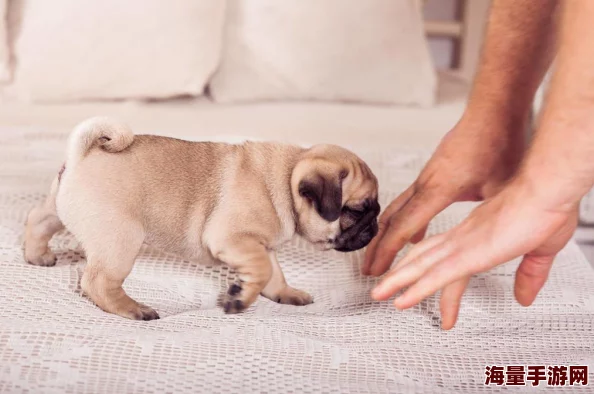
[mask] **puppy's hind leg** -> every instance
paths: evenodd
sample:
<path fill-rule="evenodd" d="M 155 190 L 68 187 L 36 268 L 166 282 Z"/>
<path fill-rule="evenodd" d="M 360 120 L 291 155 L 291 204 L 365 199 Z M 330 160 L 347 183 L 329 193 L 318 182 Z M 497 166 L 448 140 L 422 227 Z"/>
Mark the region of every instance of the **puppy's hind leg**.
<path fill-rule="evenodd" d="M 29 213 L 26 221 L 24 247 L 24 255 L 27 262 L 34 265 L 43 266 L 52 266 L 56 264 L 56 258 L 54 254 L 50 249 L 48 245 L 54 234 L 64 228 L 64 227 L 57 215 L 56 208 L 56 195 L 58 190 L 59 180 L 57 176 L 53 182 L 49 194 L 43 203 L 33 208 Z"/>
<path fill-rule="evenodd" d="M 155 310 L 143 304 L 139 303 L 127 295 L 122 286 L 125 279 L 131 271 L 144 239 L 144 232 L 141 225 L 130 220 L 112 224 L 117 226 L 117 230 L 108 224 L 99 225 L 100 231 L 93 225 L 95 232 L 83 238 L 83 243 L 87 256 L 87 263 L 81 281 L 81 287 L 84 293 L 104 311 L 134 320 L 148 320 L 159 319 L 159 316 Z"/>

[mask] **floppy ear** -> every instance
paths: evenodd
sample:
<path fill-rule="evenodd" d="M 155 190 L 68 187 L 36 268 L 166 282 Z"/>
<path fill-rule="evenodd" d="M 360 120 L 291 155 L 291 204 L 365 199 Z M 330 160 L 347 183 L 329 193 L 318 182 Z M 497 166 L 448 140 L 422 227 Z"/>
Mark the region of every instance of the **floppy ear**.
<path fill-rule="evenodd" d="M 340 216 L 342 205 L 342 179 L 338 177 L 333 178 L 327 178 L 318 174 L 303 180 L 299 184 L 299 194 L 303 197 L 308 199 L 313 203 L 316 210 L 321 217 L 330 222 L 337 220 Z"/>

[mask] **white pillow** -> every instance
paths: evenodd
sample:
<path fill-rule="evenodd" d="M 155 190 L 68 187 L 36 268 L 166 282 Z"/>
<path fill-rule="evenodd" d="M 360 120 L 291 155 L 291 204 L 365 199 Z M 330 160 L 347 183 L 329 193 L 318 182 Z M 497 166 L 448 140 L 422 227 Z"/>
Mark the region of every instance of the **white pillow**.
<path fill-rule="evenodd" d="M 290 1 L 268 0 L 230 0 L 226 30 L 225 51 L 220 66 L 209 87 L 215 100 L 221 102 L 286 99 L 343 101 L 368 103 L 432 105 L 435 101 L 437 80 L 424 33 L 422 21 L 415 0 L 308 0 Z"/>
<path fill-rule="evenodd" d="M 7 0 L 0 0 L 0 82 L 8 81 L 9 77 L 9 53 L 7 35 L 7 28 L 6 24 L 7 20 Z"/>
<path fill-rule="evenodd" d="M 177 0 L 173 1 L 153 0 L 14 0 L 22 8 L 21 25 L 15 41 L 16 68 L 14 90 L 17 97 L 34 101 L 92 99 L 145 98 L 164 98 L 183 95 L 200 95 L 219 62 L 225 13 L 225 2 L 220 0 Z"/>

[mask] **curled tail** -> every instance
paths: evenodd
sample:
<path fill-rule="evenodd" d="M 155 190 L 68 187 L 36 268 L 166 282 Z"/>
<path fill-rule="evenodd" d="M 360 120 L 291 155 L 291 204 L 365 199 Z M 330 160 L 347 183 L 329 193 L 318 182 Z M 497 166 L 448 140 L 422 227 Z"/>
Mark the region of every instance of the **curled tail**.
<path fill-rule="evenodd" d="M 128 126 L 114 119 L 103 117 L 93 117 L 82 122 L 77 126 L 71 134 L 69 139 L 66 166 L 70 167 L 74 166 L 87 155 L 89 151 L 95 147 L 98 147 L 108 152 L 113 153 L 119 152 L 127 148 L 133 141 L 134 135 Z"/>

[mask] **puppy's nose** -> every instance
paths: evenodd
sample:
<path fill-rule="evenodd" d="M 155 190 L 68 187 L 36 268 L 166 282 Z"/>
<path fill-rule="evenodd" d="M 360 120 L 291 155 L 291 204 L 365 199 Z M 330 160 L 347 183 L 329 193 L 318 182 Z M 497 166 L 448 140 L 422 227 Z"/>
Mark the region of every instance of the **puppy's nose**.
<path fill-rule="evenodd" d="M 366 231 L 367 232 L 362 232 L 359 238 L 359 242 L 363 245 L 360 247 L 363 247 L 367 245 L 370 242 L 374 235 L 370 232 Z"/>

